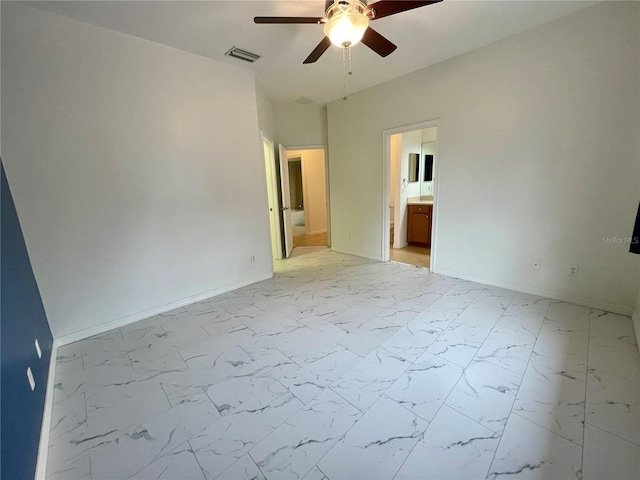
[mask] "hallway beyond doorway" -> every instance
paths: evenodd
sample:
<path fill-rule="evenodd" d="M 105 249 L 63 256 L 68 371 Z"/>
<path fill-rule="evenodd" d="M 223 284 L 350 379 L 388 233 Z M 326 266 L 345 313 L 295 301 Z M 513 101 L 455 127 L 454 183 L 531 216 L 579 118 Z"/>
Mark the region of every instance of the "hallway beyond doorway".
<path fill-rule="evenodd" d="M 285 150 L 280 153 L 286 155 L 288 166 L 288 181 L 290 201 L 290 236 L 293 248 L 298 247 L 306 247 L 329 246 L 327 195 L 327 177 L 325 147 L 293 150 Z"/>
<path fill-rule="evenodd" d="M 328 238 L 327 231 L 315 234 L 305 234 L 305 226 L 293 226 L 293 244 L 294 248 L 297 247 L 322 246 L 328 246 Z"/>
<path fill-rule="evenodd" d="M 396 249 L 391 246 L 389 251 L 390 257 L 389 256 L 390 261 L 394 261 L 400 263 L 418 266 L 419 267 L 430 268 L 430 258 L 431 250 L 429 247 L 425 247 L 414 245 L 409 245 L 400 249 Z"/>

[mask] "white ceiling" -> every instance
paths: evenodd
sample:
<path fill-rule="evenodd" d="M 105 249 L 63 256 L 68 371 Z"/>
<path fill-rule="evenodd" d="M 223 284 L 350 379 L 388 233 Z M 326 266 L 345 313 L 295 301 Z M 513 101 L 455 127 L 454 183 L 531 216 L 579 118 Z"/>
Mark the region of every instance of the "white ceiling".
<path fill-rule="evenodd" d="M 57 1 L 35 2 L 29 4 L 44 10 L 188 51 L 200 55 L 253 70 L 257 81 L 276 103 L 290 102 L 303 97 L 322 104 L 343 96 L 343 92 L 352 93 L 423 68 L 572 13 L 598 2 L 578 1 L 517 1 L 451 0 L 372 21 L 371 26 L 398 46 L 397 50 L 384 59 L 361 44 L 352 48 L 353 76 L 344 76 L 341 49 L 332 46 L 315 64 L 303 65 L 303 61 L 323 37 L 322 25 L 257 25 L 253 23 L 253 16 L 322 16 L 325 2 L 321 0 L 268 0 L 246 1 L 242 0 L 216 1 Z M 233 45 L 263 56 L 254 64 L 223 56 Z"/>

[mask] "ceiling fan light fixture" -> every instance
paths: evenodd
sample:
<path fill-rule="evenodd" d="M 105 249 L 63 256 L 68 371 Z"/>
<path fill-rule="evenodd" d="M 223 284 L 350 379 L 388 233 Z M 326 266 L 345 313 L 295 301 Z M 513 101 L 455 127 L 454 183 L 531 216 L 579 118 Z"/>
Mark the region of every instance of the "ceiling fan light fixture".
<path fill-rule="evenodd" d="M 324 33 L 330 39 L 332 44 L 342 48 L 350 47 L 361 41 L 369 24 L 369 18 L 364 14 L 365 6 L 361 1 L 353 0 L 349 2 L 340 2 L 336 1 L 327 11 L 327 22 L 324 27 Z"/>

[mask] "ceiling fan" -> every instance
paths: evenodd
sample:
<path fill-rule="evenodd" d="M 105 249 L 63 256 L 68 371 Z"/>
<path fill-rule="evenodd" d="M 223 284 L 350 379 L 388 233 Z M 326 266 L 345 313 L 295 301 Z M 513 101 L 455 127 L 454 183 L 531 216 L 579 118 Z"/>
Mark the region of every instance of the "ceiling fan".
<path fill-rule="evenodd" d="M 324 24 L 325 37 L 302 63 L 307 64 L 316 62 L 331 44 L 347 49 L 361 41 L 370 48 L 384 58 L 398 47 L 369 26 L 370 21 L 417 8 L 441 2 L 442 0 L 409 1 L 401 0 L 380 0 L 369 5 L 363 0 L 327 0 L 325 6 L 325 17 L 266 17 L 258 16 L 253 18 L 256 24 Z"/>

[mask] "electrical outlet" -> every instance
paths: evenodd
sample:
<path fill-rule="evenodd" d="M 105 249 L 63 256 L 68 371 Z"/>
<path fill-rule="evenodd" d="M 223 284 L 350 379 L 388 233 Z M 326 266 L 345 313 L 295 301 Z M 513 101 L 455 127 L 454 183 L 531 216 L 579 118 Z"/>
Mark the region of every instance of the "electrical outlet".
<path fill-rule="evenodd" d="M 37 337 L 35 340 L 35 348 L 39 359 L 43 358 L 42 357 L 42 353 Z"/>
<path fill-rule="evenodd" d="M 256 260 L 256 257 L 253 255 L 251 255 L 250 258 L 250 262 L 253 264 L 255 264 Z"/>
<path fill-rule="evenodd" d="M 27 376 L 30 387 L 33 392 L 35 389 L 35 380 L 34 378 L 31 370 L 29 366 L 27 369 Z"/>
<path fill-rule="evenodd" d="M 579 266 L 571 264 L 570 266 L 569 264 L 569 275 L 572 276 L 577 276 L 579 270 Z"/>
<path fill-rule="evenodd" d="M 535 259 L 532 261 L 532 265 L 533 269 L 538 270 L 540 269 L 541 265 L 541 260 L 537 259 Z"/>

